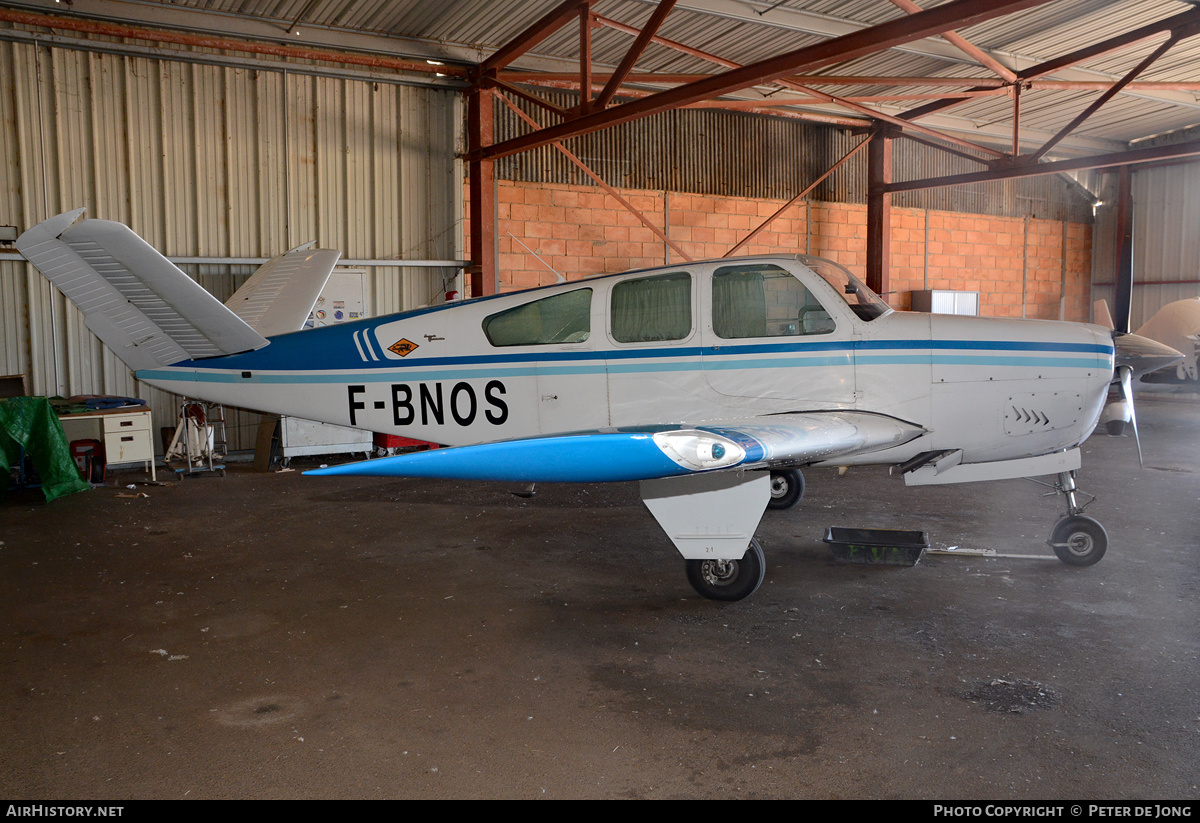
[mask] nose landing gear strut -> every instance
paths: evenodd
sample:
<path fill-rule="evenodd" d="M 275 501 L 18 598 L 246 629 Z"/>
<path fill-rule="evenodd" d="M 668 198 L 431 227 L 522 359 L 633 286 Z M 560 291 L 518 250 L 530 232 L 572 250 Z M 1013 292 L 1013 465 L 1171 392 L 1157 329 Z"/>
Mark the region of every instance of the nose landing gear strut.
<path fill-rule="evenodd" d="M 1091 500 L 1079 506 L 1078 495 L 1088 493 L 1077 490 L 1074 471 L 1059 473 L 1055 491 L 1063 495 L 1067 505 L 1067 514 L 1059 520 L 1053 529 L 1048 543 L 1061 561 L 1069 565 L 1081 567 L 1093 565 L 1104 556 L 1108 543 L 1108 536 L 1102 525 L 1095 519 L 1081 513 L 1095 498 L 1089 494 Z"/>

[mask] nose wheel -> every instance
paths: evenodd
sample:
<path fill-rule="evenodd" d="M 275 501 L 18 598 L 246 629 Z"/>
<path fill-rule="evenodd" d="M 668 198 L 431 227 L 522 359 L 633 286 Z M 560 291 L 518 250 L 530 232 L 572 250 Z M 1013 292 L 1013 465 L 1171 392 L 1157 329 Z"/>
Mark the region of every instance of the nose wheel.
<path fill-rule="evenodd" d="M 711 600 L 734 601 L 745 599 L 758 589 L 765 576 L 765 558 L 761 547 L 756 539 L 751 538 L 747 551 L 740 560 L 686 560 L 686 574 L 689 582 L 700 595 Z"/>
<path fill-rule="evenodd" d="M 1071 515 L 1061 519 L 1054 528 L 1049 542 L 1058 558 L 1066 564 L 1080 567 L 1093 565 L 1099 561 L 1106 552 L 1108 541 L 1106 532 L 1102 525 L 1093 518 L 1081 515 Z"/>
<path fill-rule="evenodd" d="M 1076 496 L 1081 493 L 1076 487 L 1074 471 L 1059 474 L 1055 490 L 1064 495 L 1067 503 L 1067 513 L 1055 526 L 1048 542 L 1061 562 L 1072 566 L 1081 567 L 1093 565 L 1103 557 L 1107 549 L 1108 539 L 1106 531 L 1098 521 L 1081 513 L 1087 504 L 1080 506 Z"/>

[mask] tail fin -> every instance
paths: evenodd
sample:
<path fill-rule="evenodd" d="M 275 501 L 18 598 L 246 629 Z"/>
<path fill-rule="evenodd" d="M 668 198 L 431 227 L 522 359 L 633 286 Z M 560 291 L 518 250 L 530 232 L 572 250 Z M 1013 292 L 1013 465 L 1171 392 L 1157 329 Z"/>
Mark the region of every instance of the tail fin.
<path fill-rule="evenodd" d="M 313 242 L 294 249 L 267 262 L 250 277 L 225 304 L 259 334 L 268 337 L 302 329 L 340 256 L 338 251 L 312 250 Z"/>
<path fill-rule="evenodd" d="M 99 220 L 79 220 L 85 210 L 79 209 L 52 218 L 25 231 L 16 242 L 18 250 L 84 312 L 86 325 L 133 370 L 164 366 L 184 360 L 243 352 L 267 345 L 267 339 L 121 223 Z"/>
<path fill-rule="evenodd" d="M 1104 326 L 1110 330 L 1114 330 L 1115 326 L 1106 300 L 1100 299 L 1095 302 L 1093 307 L 1094 323 L 1098 325 Z"/>

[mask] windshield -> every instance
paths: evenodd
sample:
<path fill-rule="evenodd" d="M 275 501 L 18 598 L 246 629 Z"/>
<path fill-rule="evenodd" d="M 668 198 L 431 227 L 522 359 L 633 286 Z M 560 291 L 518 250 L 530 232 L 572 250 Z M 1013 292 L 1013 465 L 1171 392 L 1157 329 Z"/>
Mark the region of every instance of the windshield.
<path fill-rule="evenodd" d="M 870 321 L 893 311 L 882 299 L 849 271 L 840 265 L 824 258 L 802 255 L 798 258 L 803 264 L 826 280 L 846 302 L 859 318 Z"/>

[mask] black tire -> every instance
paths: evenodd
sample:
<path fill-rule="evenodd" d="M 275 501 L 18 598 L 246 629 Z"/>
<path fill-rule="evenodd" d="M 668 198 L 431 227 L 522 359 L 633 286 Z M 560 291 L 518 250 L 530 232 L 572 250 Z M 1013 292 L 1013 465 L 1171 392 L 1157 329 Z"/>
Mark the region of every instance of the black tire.
<path fill-rule="evenodd" d="M 1108 542 L 1107 533 L 1101 524 L 1091 517 L 1076 515 L 1062 518 L 1053 528 L 1050 544 L 1061 561 L 1066 564 L 1079 567 L 1089 566 L 1098 562 L 1105 554 Z"/>
<path fill-rule="evenodd" d="M 1105 425 L 1108 435 L 1113 436 L 1123 436 L 1127 421 L 1119 419 L 1108 421 Z"/>
<path fill-rule="evenodd" d="M 805 482 L 802 473 L 797 470 L 771 471 L 771 495 L 767 508 L 778 510 L 786 509 L 795 505 L 803 496 L 805 488 Z"/>
<path fill-rule="evenodd" d="M 721 601 L 737 601 L 749 597 L 760 587 L 765 575 L 765 558 L 761 547 L 757 540 L 752 538 L 745 554 L 740 560 L 728 561 L 706 560 L 685 560 L 687 579 L 697 593 L 706 598 Z"/>

